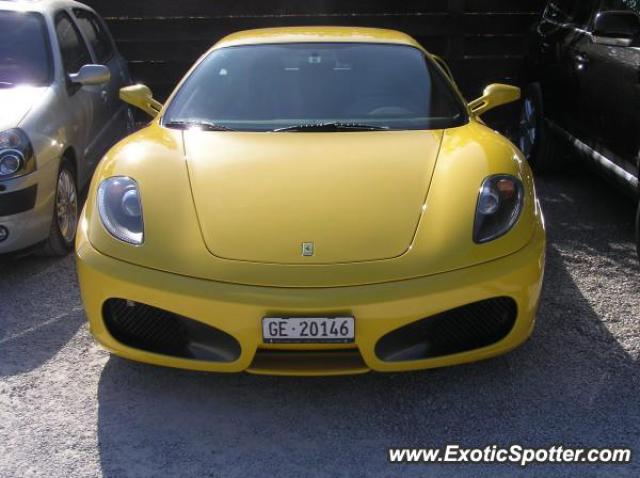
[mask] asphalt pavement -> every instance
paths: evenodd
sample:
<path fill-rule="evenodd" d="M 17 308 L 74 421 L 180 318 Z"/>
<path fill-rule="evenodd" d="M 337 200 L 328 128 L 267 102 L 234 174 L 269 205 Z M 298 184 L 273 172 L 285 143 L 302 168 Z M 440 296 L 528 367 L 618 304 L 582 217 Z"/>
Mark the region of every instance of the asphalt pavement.
<path fill-rule="evenodd" d="M 30 257 L 0 261 L 0 477 L 251 477 L 255 476 L 294 477 L 458 477 L 568 477 L 640 477 L 640 272 L 633 239 L 634 204 L 597 178 L 587 175 L 542 178 L 537 182 L 549 230 L 548 267 L 535 335 L 523 347 L 505 356 L 476 364 L 425 372 L 389 375 L 375 374 L 338 378 L 289 378 L 207 374 L 159 368 L 114 358 L 94 344 L 88 333 L 78 290 L 73 257 L 58 260 Z M 635 461 L 628 465 L 534 465 L 523 469 L 511 464 L 495 465 L 393 465 L 388 462 L 388 447 L 442 447 L 450 444 L 473 447 L 519 444 L 528 447 L 632 447 Z"/>

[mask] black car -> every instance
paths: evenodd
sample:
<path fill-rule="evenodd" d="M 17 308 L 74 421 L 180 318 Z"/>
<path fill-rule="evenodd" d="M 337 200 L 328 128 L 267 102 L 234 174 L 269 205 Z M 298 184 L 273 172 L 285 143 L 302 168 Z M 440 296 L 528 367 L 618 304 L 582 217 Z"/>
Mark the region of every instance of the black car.
<path fill-rule="evenodd" d="M 580 160 L 588 161 L 636 201 L 639 197 L 640 137 L 640 0 L 550 0 L 539 22 L 535 25 L 527 43 L 527 77 L 518 139 L 521 148 L 536 171 L 543 172 L 567 166 L 568 156 L 562 153 L 567 143 L 578 151 Z M 638 251 L 640 255 L 640 206 L 639 202 L 636 224 Z"/>

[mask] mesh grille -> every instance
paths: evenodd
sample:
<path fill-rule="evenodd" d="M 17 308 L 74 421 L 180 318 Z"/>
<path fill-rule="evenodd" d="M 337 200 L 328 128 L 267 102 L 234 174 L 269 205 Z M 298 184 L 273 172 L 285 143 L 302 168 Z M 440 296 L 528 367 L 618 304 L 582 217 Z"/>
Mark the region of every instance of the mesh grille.
<path fill-rule="evenodd" d="M 160 354 L 184 358 L 203 360 L 229 362 L 237 360 L 240 354 L 240 347 L 237 341 L 231 336 L 222 331 L 204 324 L 158 308 L 147 305 L 121 299 L 110 299 L 105 303 L 103 312 L 105 324 L 110 334 L 119 342 L 129 347 Z"/>
<path fill-rule="evenodd" d="M 109 331 L 115 339 L 127 345 L 135 344 L 135 348 L 140 348 L 146 350 L 151 350 L 170 355 L 181 355 L 181 351 L 185 349 L 188 343 L 188 339 L 186 329 L 174 314 L 142 304 L 135 303 L 122 300 L 110 300 L 105 307 L 107 313 L 105 317 Z"/>
<path fill-rule="evenodd" d="M 474 303 L 439 314 L 408 325 L 384 336 L 376 345 L 376 354 L 382 360 L 392 362 L 426 359 L 469 351 L 495 344 L 506 337 L 514 327 L 517 315 L 517 305 L 513 299 L 503 297 Z"/>

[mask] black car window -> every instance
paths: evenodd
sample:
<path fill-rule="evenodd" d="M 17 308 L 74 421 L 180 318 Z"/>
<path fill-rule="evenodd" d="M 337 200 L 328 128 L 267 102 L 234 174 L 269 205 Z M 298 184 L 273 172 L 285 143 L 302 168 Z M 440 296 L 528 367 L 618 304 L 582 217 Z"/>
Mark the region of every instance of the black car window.
<path fill-rule="evenodd" d="M 308 124 L 335 123 L 356 123 L 391 129 L 437 129 L 458 126 L 467 123 L 466 108 L 443 73 L 418 49 L 411 46 L 361 43 L 293 43 L 238 46 L 218 49 L 209 54 L 186 80 L 168 107 L 163 124 L 197 122 L 213 123 L 237 130 L 266 131 Z"/>
<path fill-rule="evenodd" d="M 83 65 L 92 63 L 91 57 L 88 49 L 68 14 L 61 12 L 56 17 L 56 32 L 58 39 L 61 52 L 64 69 L 67 74 L 77 73 Z"/>
<path fill-rule="evenodd" d="M 599 11 L 622 10 L 631 10 L 636 13 L 640 14 L 640 0 L 603 0 Z"/>
<path fill-rule="evenodd" d="M 74 9 L 74 13 L 77 19 L 78 25 L 86 39 L 94 50 L 98 63 L 105 64 L 113 57 L 114 51 L 111 39 L 104 26 L 97 16 L 88 10 L 80 9 Z"/>
<path fill-rule="evenodd" d="M 0 11 L 0 88 L 10 87 L 23 84 L 41 86 L 50 84 L 52 79 L 52 66 L 51 55 L 44 18 L 40 14 L 5 11 Z"/>
<path fill-rule="evenodd" d="M 551 0 L 548 5 L 545 15 L 547 18 L 560 23 L 574 25 L 580 27 L 587 25 L 590 21 L 595 8 L 595 0 Z"/>

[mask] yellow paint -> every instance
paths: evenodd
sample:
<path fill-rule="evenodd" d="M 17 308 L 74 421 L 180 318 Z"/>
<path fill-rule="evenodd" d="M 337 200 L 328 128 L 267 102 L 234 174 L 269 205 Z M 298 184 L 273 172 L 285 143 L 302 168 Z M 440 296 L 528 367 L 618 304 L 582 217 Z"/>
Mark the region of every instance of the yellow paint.
<path fill-rule="evenodd" d="M 542 279 L 545 239 L 542 216 L 536 201 L 531 171 L 516 147 L 472 116 L 468 125 L 443 131 L 403 131 L 344 133 L 274 133 L 179 131 L 161 127 L 158 120 L 113 148 L 99 165 L 92 183 L 77 240 L 78 267 L 82 294 L 93 334 L 105 347 L 127 358 L 164 365 L 202 370 L 235 372 L 250 369 L 257 348 L 274 348 L 261 343 L 261 318 L 270 314 L 351 314 L 356 317 L 356 343 L 365 365 L 344 368 L 298 366 L 252 369 L 256 373 L 303 374 L 311 375 L 406 370 L 443 366 L 482 359 L 506 352 L 523 342 L 532 330 Z M 455 307 L 496 296 L 510 296 L 519 304 L 517 327 L 505 340 L 488 348 L 444 358 L 393 364 L 381 362 L 372 352 L 378 339 L 395 328 Z M 101 316 L 102 302 L 111 297 L 124 298 L 164 308 L 224 330 L 242 343 L 242 357 L 232 364 L 205 363 L 156 355 L 124 347 L 107 334 Z M 478 192 L 485 177 L 507 173 L 521 178 L 527 192 L 521 218 L 509 234 L 481 246 L 471 240 Z M 144 210 L 145 244 L 135 247 L 115 240 L 102 227 L 95 203 L 97 185 L 114 174 L 130 176 L 139 183 Z M 304 28 L 249 31 L 223 39 L 215 48 L 259 42 L 320 41 L 374 41 L 419 45 L 406 35 L 382 29 Z M 314 241 L 317 255 L 307 258 L 301 256 L 301 243 Z M 278 346 L 298 350 L 336 349 L 340 346 Z"/>
<path fill-rule="evenodd" d="M 185 135 L 186 153 L 196 208 L 206 245 L 216 257 L 253 262 L 310 265 L 373 261 L 401 257 L 412 246 L 435 166 L 442 138 L 442 131 L 374 134 L 364 133 L 319 135 L 315 133 L 215 135 L 189 130 Z M 315 257 L 303 257 L 300 252 L 301 243 L 315 242 Z M 210 151 L 220 151 L 213 160 Z"/>
<path fill-rule="evenodd" d="M 152 92 L 147 86 L 139 84 L 125 87 L 120 89 L 119 95 L 120 99 L 142 110 L 151 116 L 156 117 L 162 108 L 162 104 L 153 99 Z"/>
<path fill-rule="evenodd" d="M 497 107 L 517 101 L 521 98 L 521 92 L 520 88 L 514 86 L 502 84 L 491 84 L 484 89 L 483 96 L 473 101 L 469 104 L 469 108 L 474 115 L 479 116 Z"/>
<path fill-rule="evenodd" d="M 398 31 L 384 29 L 348 27 L 324 27 L 304 26 L 302 27 L 290 27 L 258 29 L 242 31 L 229 35 L 218 42 L 213 48 L 220 48 L 245 45 L 281 43 L 320 42 L 326 43 L 341 42 L 354 42 L 400 44 L 414 46 L 422 49 L 419 43 L 408 35 Z"/>

